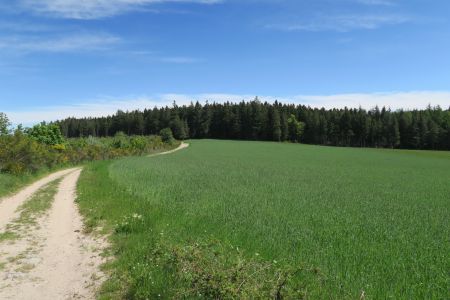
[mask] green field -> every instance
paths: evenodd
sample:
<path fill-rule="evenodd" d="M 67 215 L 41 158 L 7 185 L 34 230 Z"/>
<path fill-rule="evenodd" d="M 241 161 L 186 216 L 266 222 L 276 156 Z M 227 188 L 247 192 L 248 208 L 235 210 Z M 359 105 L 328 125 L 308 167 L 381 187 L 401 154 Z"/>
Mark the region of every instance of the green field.
<path fill-rule="evenodd" d="M 205 269 L 224 268 L 209 279 L 233 265 L 226 256 L 261 265 L 270 261 L 269 270 L 285 270 L 299 266 L 303 271 L 290 279 L 302 289 L 301 294 L 314 299 L 335 298 L 359 299 L 363 293 L 366 299 L 443 299 L 448 298 L 450 261 L 450 153 L 325 147 L 293 144 L 204 140 L 191 142 L 188 149 L 167 156 L 126 158 L 112 162 L 99 162 L 89 165 L 83 173 L 79 185 L 79 203 L 90 227 L 98 225 L 114 231 L 112 238 L 112 252 L 118 259 L 107 267 L 112 277 L 104 286 L 102 294 L 105 298 L 114 297 L 144 298 L 150 297 L 174 298 L 181 289 L 193 288 L 191 276 L 198 279 L 198 274 L 178 276 L 172 265 L 158 265 L 160 255 L 184 260 L 183 250 L 213 242 L 215 246 L 200 247 L 196 253 L 217 261 L 213 263 L 205 259 Z M 249 273 L 249 277 L 271 276 L 269 271 Z M 187 265 L 185 271 L 196 272 Z M 238 287 L 249 284 L 245 279 Z M 208 297 L 198 293 L 195 298 Z M 217 251 L 209 257 L 208 251 Z"/>

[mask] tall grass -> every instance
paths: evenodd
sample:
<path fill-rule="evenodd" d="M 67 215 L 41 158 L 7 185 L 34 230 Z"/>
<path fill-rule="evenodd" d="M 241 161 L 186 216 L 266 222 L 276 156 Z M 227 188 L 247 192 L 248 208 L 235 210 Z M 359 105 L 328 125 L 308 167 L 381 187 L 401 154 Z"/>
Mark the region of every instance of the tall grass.
<path fill-rule="evenodd" d="M 24 177 L 24 176 L 18 177 L 20 176 L 16 176 L 9 174 L 1 174 L 0 172 L 0 197 L 7 195 L 16 190 L 20 187 L 27 183 L 31 181 L 31 176 Z"/>
<path fill-rule="evenodd" d="M 105 285 L 104 293 L 111 295 L 124 288 L 129 298 L 143 298 L 151 296 L 173 297 L 180 288 L 194 288 L 193 284 L 178 275 L 176 266 L 166 264 L 167 268 L 155 267 L 155 252 L 177 253 L 177 249 L 190 249 L 194 245 L 216 240 L 229 257 L 237 254 L 229 249 L 239 249 L 244 261 L 276 262 L 277 270 L 299 267 L 307 272 L 292 279 L 297 287 L 300 283 L 303 295 L 318 299 L 326 298 L 355 299 L 363 295 L 368 299 L 445 299 L 449 292 L 450 249 L 450 153 L 445 153 L 326 147 L 256 142 L 209 141 L 192 141 L 188 149 L 171 155 L 151 158 L 128 158 L 113 162 L 92 165 L 82 175 L 80 185 L 80 206 L 92 226 L 100 223 L 114 230 L 113 243 L 117 261 L 110 266 L 113 271 L 112 279 Z M 224 270 L 234 266 L 222 264 Z"/>

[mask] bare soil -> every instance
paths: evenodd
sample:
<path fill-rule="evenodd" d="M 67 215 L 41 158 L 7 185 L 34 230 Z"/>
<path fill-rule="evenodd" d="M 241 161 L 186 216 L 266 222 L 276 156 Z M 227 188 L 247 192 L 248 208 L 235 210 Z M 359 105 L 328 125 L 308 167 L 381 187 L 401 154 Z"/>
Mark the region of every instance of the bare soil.
<path fill-rule="evenodd" d="M 63 177 L 50 210 L 45 216 L 39 218 L 36 225 L 21 232 L 19 238 L 0 242 L 0 299 L 94 299 L 96 290 L 100 285 L 104 276 L 99 270 L 99 266 L 103 263 L 103 259 L 100 255 L 105 245 L 104 240 L 83 233 L 83 222 L 76 204 L 76 184 L 81 172 L 80 167 L 55 173 L 26 188 L 14 196 L 4 199 L 0 204 L 0 224 L 4 227 L 18 216 L 17 208 L 26 201 L 37 191 L 48 183 L 59 178 Z"/>

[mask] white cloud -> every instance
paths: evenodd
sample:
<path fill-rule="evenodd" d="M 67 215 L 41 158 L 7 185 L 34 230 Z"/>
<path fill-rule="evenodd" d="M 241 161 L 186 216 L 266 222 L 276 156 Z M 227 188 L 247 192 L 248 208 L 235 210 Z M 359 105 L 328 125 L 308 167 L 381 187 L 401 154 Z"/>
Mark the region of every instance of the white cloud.
<path fill-rule="evenodd" d="M 88 101 L 84 103 L 73 105 L 28 108 L 27 110 L 18 110 L 6 112 L 14 124 L 20 124 L 31 125 L 43 121 L 52 121 L 69 117 L 96 117 L 110 115 L 114 114 L 118 110 L 132 110 L 165 106 L 170 106 L 175 100 L 179 105 L 188 104 L 197 101 L 204 103 L 207 101 L 211 102 L 218 102 L 222 103 L 226 101 L 235 102 L 239 102 L 243 100 L 249 101 L 254 99 L 255 95 L 223 94 L 164 94 L 151 97 L 129 97 L 122 99 L 105 98 L 101 100 Z M 258 97 L 262 101 L 273 102 L 276 100 L 283 103 L 291 103 L 307 105 L 318 108 L 345 108 L 343 107 L 356 108 L 361 107 L 367 109 L 371 109 L 377 105 L 380 107 L 384 106 L 393 110 L 400 109 L 423 109 L 430 104 L 433 106 L 439 105 L 446 110 L 450 105 L 450 92 L 442 91 L 413 91 L 411 92 L 371 93 L 351 94 L 323 95 L 299 95 L 288 97 L 262 96 Z"/>
<path fill-rule="evenodd" d="M 35 33 L 53 31 L 57 30 L 57 28 L 42 24 L 19 21 L 12 22 L 10 21 L 0 21 L 0 29 L 1 31 L 12 32 L 30 32 Z"/>
<path fill-rule="evenodd" d="M 288 31 L 309 31 L 313 32 L 324 31 L 329 31 L 346 32 L 354 30 L 371 30 L 379 28 L 383 26 L 403 24 L 411 21 L 411 18 L 403 15 L 385 14 L 369 14 L 367 15 L 351 15 L 325 16 L 319 17 L 309 22 L 274 24 L 267 25 L 266 28 Z"/>
<path fill-rule="evenodd" d="M 316 107 L 335 108 L 333 107 L 341 108 L 345 107 L 356 108 L 360 106 L 366 109 L 370 109 L 376 106 L 390 108 L 394 110 L 401 109 L 423 109 L 430 104 L 433 106 L 439 105 L 444 108 L 448 108 L 450 105 L 450 92 L 444 91 L 412 91 L 410 92 L 369 93 L 363 93 L 328 95 L 310 96 L 306 95 L 302 96 L 297 96 L 293 98 L 295 103 L 302 103 Z"/>
<path fill-rule="evenodd" d="M 81 51 L 104 50 L 120 42 L 120 38 L 107 34 L 94 34 L 76 34 L 58 37 L 45 37 L 47 38 L 28 36 L 15 36 L 3 38 L 0 38 L 0 51 L 4 50 L 23 53 L 36 52 L 50 52 L 54 53 L 65 52 Z"/>
<path fill-rule="evenodd" d="M 95 19 L 109 17 L 127 12 L 127 11 L 145 8 L 146 5 L 169 2 L 184 2 L 204 4 L 212 4 L 221 2 L 223 0 L 20 0 L 20 6 L 24 9 L 39 14 L 48 15 L 56 17 L 74 19 Z"/>

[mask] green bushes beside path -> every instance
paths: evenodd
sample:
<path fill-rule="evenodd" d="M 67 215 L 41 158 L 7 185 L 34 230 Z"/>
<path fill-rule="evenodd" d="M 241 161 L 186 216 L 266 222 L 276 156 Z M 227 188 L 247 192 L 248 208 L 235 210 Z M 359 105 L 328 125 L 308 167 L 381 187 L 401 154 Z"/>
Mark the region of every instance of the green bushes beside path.
<path fill-rule="evenodd" d="M 64 139 L 57 125 L 42 123 L 31 128 L 24 129 L 19 125 L 15 130 L 11 130 L 9 121 L 6 115 L 2 114 L 2 127 L 0 135 L 0 197 L 25 184 L 38 175 L 59 167 L 74 165 L 89 161 L 113 159 L 124 156 L 138 156 L 175 148 L 179 143 L 172 139 L 163 139 L 159 136 L 128 136 L 120 132 L 113 137 L 103 138 L 88 137 Z M 165 134 L 171 136 L 171 131 Z"/>

